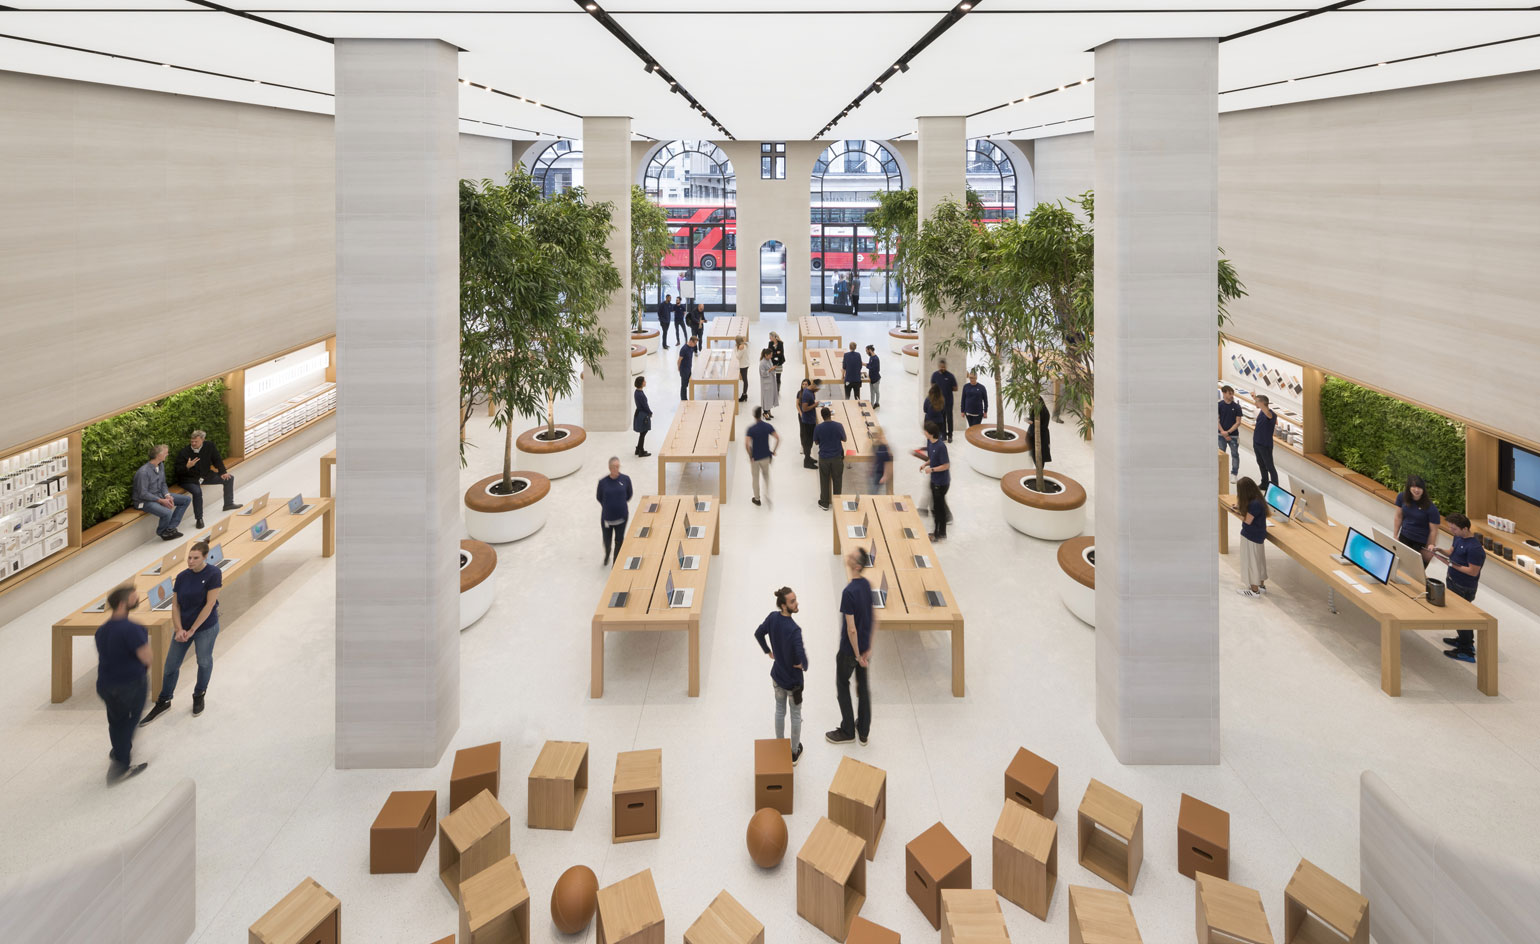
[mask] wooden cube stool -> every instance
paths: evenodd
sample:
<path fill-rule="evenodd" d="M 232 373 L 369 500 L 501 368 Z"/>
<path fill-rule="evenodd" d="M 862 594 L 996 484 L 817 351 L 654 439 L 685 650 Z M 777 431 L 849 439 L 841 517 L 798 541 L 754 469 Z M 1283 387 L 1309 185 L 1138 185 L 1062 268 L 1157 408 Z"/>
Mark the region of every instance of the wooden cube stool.
<path fill-rule="evenodd" d="M 1195 888 L 1197 921 L 1197 944 L 1275 944 L 1259 892 L 1200 871 L 1195 876 Z"/>
<path fill-rule="evenodd" d="M 530 944 L 530 895 L 515 857 L 511 854 L 467 879 L 461 885 L 459 944 Z"/>
<path fill-rule="evenodd" d="M 1009 937 L 996 893 L 988 889 L 946 889 L 941 892 L 941 909 L 942 913 L 941 944 L 1009 944 Z"/>
<path fill-rule="evenodd" d="M 901 935 L 897 932 L 858 916 L 852 920 L 850 928 L 845 944 L 901 944 Z"/>
<path fill-rule="evenodd" d="M 866 843 L 865 858 L 873 860 L 885 825 L 886 805 L 886 773 L 880 768 L 846 756 L 841 759 L 828 792 L 828 819 L 861 837 Z"/>
<path fill-rule="evenodd" d="M 433 944 L 455 944 L 455 935 L 450 935 L 433 942 Z"/>
<path fill-rule="evenodd" d="M 455 810 L 485 789 L 495 798 L 499 796 L 501 741 L 460 750 L 456 752 L 451 774 L 450 795 L 450 811 Z"/>
<path fill-rule="evenodd" d="M 439 823 L 439 870 L 441 879 L 456 901 L 460 900 L 460 889 L 464 881 L 510 855 L 510 816 L 489 791 L 483 790 L 460 808 L 445 816 Z"/>
<path fill-rule="evenodd" d="M 612 792 L 612 843 L 658 838 L 661 830 L 661 748 L 618 753 L 617 757 Z"/>
<path fill-rule="evenodd" d="M 1059 806 L 1058 787 L 1058 767 L 1024 748 L 1019 748 L 1004 774 L 1005 797 L 1021 803 L 1051 821 L 1056 815 Z"/>
<path fill-rule="evenodd" d="M 724 889 L 719 894 L 683 935 L 686 944 L 764 944 L 764 926 Z"/>
<path fill-rule="evenodd" d="M 1132 893 L 1142 862 L 1142 805 L 1093 778 L 1089 783 L 1077 812 L 1077 834 L 1078 860 L 1081 865 L 1127 893 Z"/>
<path fill-rule="evenodd" d="M 249 944 L 338 944 L 340 937 L 340 901 L 312 878 L 307 877 L 249 928 Z"/>
<path fill-rule="evenodd" d="M 570 830 L 574 828 L 588 789 L 588 746 L 586 742 L 546 741 L 529 774 L 527 824 L 529 828 Z"/>
<path fill-rule="evenodd" d="M 760 739 L 754 741 L 754 809 L 771 808 L 788 815 L 793 812 L 794 800 L 794 787 L 791 743 L 789 739 Z"/>
<path fill-rule="evenodd" d="M 992 844 L 992 886 L 995 892 L 1041 920 L 1046 920 L 1057 878 L 1057 825 L 1021 803 L 1006 799 L 994 830 Z"/>
<path fill-rule="evenodd" d="M 370 828 L 370 873 L 416 873 L 434 840 L 437 805 L 437 791 L 394 791 L 389 796 Z"/>
<path fill-rule="evenodd" d="M 616 883 L 599 890 L 597 894 L 596 944 L 664 944 L 664 917 L 650 869 L 646 869 Z"/>
<path fill-rule="evenodd" d="M 1069 944 L 1142 944 L 1142 939 L 1127 895 L 1120 892 L 1070 885 L 1068 891 L 1069 913 Z"/>
<path fill-rule="evenodd" d="M 1350 944 L 1370 944 L 1369 901 L 1354 889 L 1302 858 L 1284 892 L 1285 944 L 1308 944 L 1312 942 L 1333 941 L 1332 931 Z"/>
<path fill-rule="evenodd" d="M 907 893 L 934 927 L 939 930 L 941 925 L 940 894 L 943 889 L 967 889 L 971 887 L 971 856 L 966 849 L 939 821 L 906 845 L 905 856 Z"/>
<path fill-rule="evenodd" d="M 861 838 L 826 818 L 819 819 L 797 856 L 796 900 L 798 914 L 837 941 L 846 941 L 852 921 L 864 903 L 866 890 L 865 845 Z"/>
<path fill-rule="evenodd" d="M 1198 871 L 1228 880 L 1230 818 L 1227 812 L 1183 793 L 1180 800 L 1177 836 L 1179 873 L 1193 879 Z"/>

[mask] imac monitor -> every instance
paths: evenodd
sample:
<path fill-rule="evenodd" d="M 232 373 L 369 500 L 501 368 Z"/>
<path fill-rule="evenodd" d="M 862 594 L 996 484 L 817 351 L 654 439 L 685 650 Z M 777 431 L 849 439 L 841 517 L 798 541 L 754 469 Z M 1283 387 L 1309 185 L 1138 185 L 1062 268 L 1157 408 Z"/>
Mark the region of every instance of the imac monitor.
<path fill-rule="evenodd" d="M 1417 587 L 1423 587 L 1426 583 L 1426 573 L 1421 553 L 1409 546 L 1393 538 L 1389 534 L 1378 527 L 1373 527 L 1372 532 L 1374 540 L 1383 546 L 1390 548 L 1394 553 L 1399 574 L 1394 577 L 1397 582 L 1404 583 Z"/>
<path fill-rule="evenodd" d="M 1330 524 L 1325 497 L 1322 493 L 1308 485 L 1301 483 L 1298 487 L 1298 494 L 1303 504 L 1303 511 L 1325 526 Z"/>
<path fill-rule="evenodd" d="M 1296 501 L 1296 496 L 1292 493 L 1283 489 L 1276 484 L 1270 483 L 1265 494 L 1265 502 L 1285 518 L 1291 517 Z"/>
<path fill-rule="evenodd" d="M 1350 526 L 1341 553 L 1345 559 L 1359 568 L 1382 584 L 1388 583 L 1396 558 L 1392 550 L 1381 545 Z"/>
<path fill-rule="evenodd" d="M 1499 489 L 1533 505 L 1540 505 L 1540 454 L 1508 442 L 1499 442 Z"/>

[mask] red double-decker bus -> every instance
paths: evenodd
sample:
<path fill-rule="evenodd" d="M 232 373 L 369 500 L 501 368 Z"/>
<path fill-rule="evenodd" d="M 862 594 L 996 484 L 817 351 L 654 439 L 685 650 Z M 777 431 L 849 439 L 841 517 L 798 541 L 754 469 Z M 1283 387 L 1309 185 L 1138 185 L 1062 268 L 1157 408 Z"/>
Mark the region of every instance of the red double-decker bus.
<path fill-rule="evenodd" d="M 709 270 L 720 268 L 736 268 L 736 209 L 732 207 L 683 205 L 661 205 L 668 217 L 672 241 L 662 260 L 662 268 L 687 269 L 693 266 Z"/>
<path fill-rule="evenodd" d="M 890 255 L 885 252 L 879 252 L 876 237 L 870 233 L 855 235 L 853 226 L 832 226 L 813 224 L 811 232 L 811 266 L 813 270 L 827 269 L 831 271 L 872 270 L 884 270 L 889 267 Z"/>

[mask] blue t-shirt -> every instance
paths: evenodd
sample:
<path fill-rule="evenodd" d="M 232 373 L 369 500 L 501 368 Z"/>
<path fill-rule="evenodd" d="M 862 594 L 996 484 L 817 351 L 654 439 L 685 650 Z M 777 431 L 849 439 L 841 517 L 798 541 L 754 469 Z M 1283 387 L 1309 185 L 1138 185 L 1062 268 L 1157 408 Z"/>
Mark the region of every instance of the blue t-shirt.
<path fill-rule="evenodd" d="M 943 395 L 945 404 L 949 407 L 954 403 L 954 392 L 959 388 L 955 377 L 950 371 L 937 370 L 930 376 L 931 383 L 939 386 Z"/>
<path fill-rule="evenodd" d="M 982 384 L 970 383 L 963 385 L 961 393 L 961 409 L 964 414 L 973 415 L 980 415 L 988 411 L 988 398 L 986 389 Z"/>
<path fill-rule="evenodd" d="M 932 470 L 930 474 L 931 486 L 945 486 L 950 484 L 950 470 L 934 471 L 937 465 L 949 465 L 949 454 L 944 441 L 939 439 L 926 445 L 927 460 Z"/>
<path fill-rule="evenodd" d="M 814 440 L 818 447 L 818 455 L 819 459 L 840 457 L 844 454 L 843 444 L 847 438 L 842 424 L 831 419 L 819 423 L 816 427 L 813 434 Z"/>
<path fill-rule="evenodd" d="M 806 406 L 805 410 L 799 409 L 799 418 L 801 422 L 810 425 L 816 423 L 816 409 L 814 405 L 816 401 L 816 395 L 811 388 L 801 389 L 798 395 L 799 402 Z"/>
<path fill-rule="evenodd" d="M 874 491 L 882 491 L 880 485 L 882 476 L 888 471 L 888 467 L 892 461 L 892 454 L 888 446 L 884 441 L 875 445 L 873 453 L 872 470 L 872 484 Z"/>
<path fill-rule="evenodd" d="M 880 371 L 880 360 L 877 354 L 873 353 L 870 357 L 867 363 L 867 371 L 870 383 L 875 383 L 879 382 L 881 378 Z"/>
<path fill-rule="evenodd" d="M 1258 499 L 1251 502 L 1244 511 L 1254 518 L 1251 524 L 1242 523 L 1241 530 L 1242 537 L 1259 544 L 1265 542 L 1266 528 L 1267 506 L 1263 500 Z"/>
<path fill-rule="evenodd" d="M 133 682 L 145 676 L 148 667 L 138 659 L 137 650 L 148 643 L 147 631 L 140 625 L 128 619 L 109 619 L 99 627 L 94 636 L 99 658 L 98 685 L 114 686 Z M 218 570 L 218 567 L 206 567 L 205 570 Z"/>
<path fill-rule="evenodd" d="M 1241 419 L 1243 412 L 1241 404 L 1237 401 L 1227 403 L 1222 398 L 1218 402 L 1218 418 L 1220 431 L 1229 431 L 1236 428 L 1237 422 Z"/>
<path fill-rule="evenodd" d="M 1273 437 L 1276 424 L 1276 414 L 1270 417 L 1258 409 L 1254 421 L 1254 433 L 1253 442 L 1254 448 L 1259 447 L 1271 448 L 1273 444 Z"/>
<path fill-rule="evenodd" d="M 658 303 L 657 315 L 661 326 L 666 327 L 672 322 L 672 301 Z"/>
<path fill-rule="evenodd" d="M 633 494 L 632 483 L 628 475 L 623 473 L 613 479 L 607 474 L 600 478 L 596 491 L 596 499 L 601 505 L 601 521 L 628 520 L 628 503 Z"/>
<path fill-rule="evenodd" d="M 697 349 L 691 345 L 686 344 L 680 348 L 679 359 L 679 373 L 683 376 L 689 376 L 693 368 L 693 357 L 697 354 Z"/>
<path fill-rule="evenodd" d="M 924 416 L 924 422 L 935 422 L 944 430 L 945 425 L 946 405 L 939 410 L 934 409 L 929 398 L 926 398 L 923 402 Z"/>
<path fill-rule="evenodd" d="M 1469 595 L 1473 596 L 1479 583 L 1479 575 L 1474 576 L 1463 573 L 1454 569 L 1456 565 L 1466 566 L 1471 565 L 1484 566 L 1486 552 L 1479 537 L 1474 536 L 1467 538 L 1455 537 L 1449 555 L 1450 566 L 1446 575 L 1446 582 L 1452 589 L 1456 588 L 1463 589 Z"/>
<path fill-rule="evenodd" d="M 1402 509 L 1402 519 L 1401 534 L 1396 537 L 1405 537 L 1425 544 L 1429 542 L 1433 527 L 1437 526 L 1441 521 L 1440 513 L 1435 503 L 1429 501 L 1427 508 L 1419 508 L 1410 498 L 1404 490 L 1396 497 L 1396 505 Z"/>
<path fill-rule="evenodd" d="M 860 654 L 851 651 L 845 616 L 853 616 L 854 620 L 859 651 L 864 653 L 871 648 L 871 635 L 873 620 L 873 595 L 870 583 L 863 577 L 856 577 L 843 589 L 840 606 L 841 616 L 839 630 L 841 652 L 852 655 Z"/>
<path fill-rule="evenodd" d="M 180 610 L 183 630 L 191 629 L 207 601 L 208 592 L 222 587 L 222 573 L 219 567 L 206 564 L 200 573 L 185 568 L 175 579 L 173 586 Z M 216 625 L 219 618 L 218 603 L 216 602 L 203 626 Z"/>
<path fill-rule="evenodd" d="M 770 675 L 775 684 L 788 691 L 802 687 L 804 683 L 803 671 L 810 666 L 806 653 L 800 628 L 793 618 L 777 610 L 770 613 L 755 632 L 755 638 L 764 652 L 773 653 L 774 659 Z"/>
<path fill-rule="evenodd" d="M 762 420 L 751 425 L 745 433 L 751 444 L 750 459 L 755 460 L 771 458 L 770 436 L 775 432 L 773 426 L 769 423 Z"/>
<path fill-rule="evenodd" d="M 861 378 L 863 366 L 862 359 L 859 353 L 855 351 L 847 351 L 842 358 L 843 373 L 845 382 L 851 384 L 861 383 Z"/>

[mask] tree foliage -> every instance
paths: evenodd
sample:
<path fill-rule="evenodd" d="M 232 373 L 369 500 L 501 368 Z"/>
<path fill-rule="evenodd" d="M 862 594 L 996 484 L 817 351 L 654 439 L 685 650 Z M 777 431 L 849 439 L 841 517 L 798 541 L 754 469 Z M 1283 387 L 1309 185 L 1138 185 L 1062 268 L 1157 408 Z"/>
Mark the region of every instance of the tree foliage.
<path fill-rule="evenodd" d="M 648 198 L 643 187 L 633 185 L 631 195 L 631 252 L 632 319 L 635 330 L 641 330 L 647 290 L 662 283 L 661 265 L 663 257 L 671 245 L 672 237 L 665 211 Z"/>
<path fill-rule="evenodd" d="M 874 197 L 878 205 L 867 213 L 865 222 L 875 230 L 876 244 L 889 253 L 888 271 L 904 290 L 905 331 L 913 331 L 909 301 L 913 292 L 910 275 L 910 251 L 919 230 L 918 193 L 915 187 L 905 189 L 876 192 Z M 981 197 L 972 188 L 968 188 L 964 197 L 970 219 L 979 220 L 983 217 L 984 207 Z"/>

